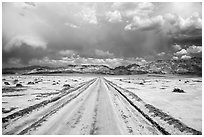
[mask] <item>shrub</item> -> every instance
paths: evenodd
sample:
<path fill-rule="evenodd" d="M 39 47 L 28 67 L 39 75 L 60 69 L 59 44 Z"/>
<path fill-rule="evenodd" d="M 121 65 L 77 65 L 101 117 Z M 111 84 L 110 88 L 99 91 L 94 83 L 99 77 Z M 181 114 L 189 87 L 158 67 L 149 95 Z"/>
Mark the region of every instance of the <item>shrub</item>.
<path fill-rule="evenodd" d="M 184 90 L 177 88 L 173 88 L 175 89 L 171 92 L 181 93 L 185 93 Z"/>
<path fill-rule="evenodd" d="M 69 88 L 72 87 L 68 84 L 64 84 L 63 87 Z"/>
<path fill-rule="evenodd" d="M 186 80 L 185 83 L 188 83 L 190 81 Z"/>
<path fill-rule="evenodd" d="M 16 84 L 16 87 L 23 87 L 22 84 Z"/>
<path fill-rule="evenodd" d="M 4 82 L 5 85 L 10 85 L 9 82 Z"/>
<path fill-rule="evenodd" d="M 17 78 L 15 81 L 14 79 L 14 84 L 18 82 Z"/>
<path fill-rule="evenodd" d="M 29 82 L 26 84 L 30 85 L 35 83 L 34 82 Z"/>

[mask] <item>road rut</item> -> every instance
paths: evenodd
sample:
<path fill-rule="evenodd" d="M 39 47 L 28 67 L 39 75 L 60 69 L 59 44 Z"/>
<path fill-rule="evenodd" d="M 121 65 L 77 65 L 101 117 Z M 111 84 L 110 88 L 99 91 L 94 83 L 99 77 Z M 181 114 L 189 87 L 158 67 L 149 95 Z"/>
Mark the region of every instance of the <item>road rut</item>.
<path fill-rule="evenodd" d="M 104 78 L 100 77 L 84 88 L 83 87 L 72 93 L 72 95 L 69 94 L 65 97 L 57 102 L 53 105 L 48 106 L 48 109 L 44 110 L 40 110 L 34 113 L 48 114 L 43 116 L 40 120 L 35 121 L 30 118 L 29 125 L 19 129 L 19 131 L 11 132 L 10 133 L 8 128 L 6 133 L 15 134 L 29 134 L 52 135 L 52 134 L 59 135 L 72 134 L 84 135 L 88 134 L 103 135 L 113 135 L 122 134 L 126 135 L 143 134 L 141 135 L 148 134 L 146 135 L 163 134 L 139 112 L 122 96 L 115 90 L 111 86 Z M 22 121 L 21 117 L 18 121 Z M 18 127 L 18 124 L 14 125 L 14 126 Z M 29 114 L 26 118 L 29 119 Z M 43 111 L 47 111 L 46 113 Z"/>

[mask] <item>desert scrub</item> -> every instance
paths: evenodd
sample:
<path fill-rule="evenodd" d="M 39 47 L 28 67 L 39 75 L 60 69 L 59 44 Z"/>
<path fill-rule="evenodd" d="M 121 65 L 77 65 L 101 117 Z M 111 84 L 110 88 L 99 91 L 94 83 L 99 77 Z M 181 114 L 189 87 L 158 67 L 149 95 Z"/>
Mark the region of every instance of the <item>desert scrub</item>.
<path fill-rule="evenodd" d="M 185 93 L 184 90 L 177 88 L 173 88 L 175 89 L 171 92 L 181 93 Z"/>

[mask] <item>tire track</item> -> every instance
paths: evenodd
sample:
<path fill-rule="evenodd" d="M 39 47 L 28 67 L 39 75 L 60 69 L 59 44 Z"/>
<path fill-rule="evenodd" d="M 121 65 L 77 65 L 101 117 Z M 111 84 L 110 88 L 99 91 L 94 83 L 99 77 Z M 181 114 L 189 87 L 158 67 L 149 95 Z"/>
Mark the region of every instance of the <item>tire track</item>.
<path fill-rule="evenodd" d="M 118 91 L 119 94 L 128 101 L 130 105 L 134 107 L 140 114 L 142 114 L 145 119 L 146 119 L 154 126 L 163 134 L 166 135 L 170 135 L 170 133 L 168 132 L 162 127 L 157 123 L 154 121 L 146 114 L 139 108 L 130 100 L 118 89 L 112 85 L 109 81 L 104 78 L 108 85 L 109 85 L 117 91 Z"/>
<path fill-rule="evenodd" d="M 68 104 L 52 117 L 48 118 L 47 119 L 48 122 L 38 128 L 40 129 L 34 130 L 29 133 L 34 134 L 82 134 L 88 134 L 90 130 L 92 121 L 92 117 L 95 104 L 96 101 L 95 101 L 97 94 L 98 93 L 94 91 L 98 85 L 98 79 L 87 88 L 88 89 L 83 90 L 83 94 L 82 94 L 76 98 L 69 104 Z"/>
<path fill-rule="evenodd" d="M 168 135 L 173 134 L 165 126 L 153 118 L 153 116 L 147 111 L 147 107 L 156 110 L 156 108 L 145 103 L 143 100 L 133 93 L 121 88 L 107 79 L 99 77 L 91 80 L 82 84 L 76 88 L 72 90 L 64 91 L 60 96 L 60 98 L 51 103 L 46 104 L 44 108 L 37 111 L 32 112 L 31 114 L 21 118 L 16 117 L 12 119 L 17 121 L 11 129 L 4 130 L 4 134 L 17 134 L 21 135 L 26 134 L 58 134 L 56 135 L 64 134 L 79 134 L 83 135 L 87 134 L 94 135 L 103 134 L 101 135 L 110 134 L 133 134 L 131 135 L 138 134 L 161 134 Z M 140 103 L 138 106 L 135 101 Z"/>
<path fill-rule="evenodd" d="M 94 80 L 91 80 L 81 85 L 76 88 L 68 90 L 68 92 L 65 92 L 65 93 L 58 96 L 52 99 L 48 100 L 46 100 L 37 104 L 35 104 L 31 106 L 29 106 L 29 107 L 18 111 L 14 113 L 3 118 L 2 117 L 2 122 L 5 123 L 9 121 L 10 120 L 14 119 L 18 117 L 22 117 L 23 115 L 28 114 L 33 111 L 50 103 L 54 102 L 67 95 L 79 89 L 80 88 L 81 88 L 87 84 L 93 81 Z M 61 92 L 63 92 L 66 90 L 62 89 Z"/>
<path fill-rule="evenodd" d="M 30 126 L 19 133 L 19 135 L 22 135 L 26 133 L 30 130 L 32 130 L 32 129 L 37 127 L 41 125 L 44 121 L 46 121 L 47 118 L 55 113 L 60 109 L 62 108 L 71 101 L 78 97 L 79 95 L 85 91 L 86 91 L 87 87 L 88 89 L 90 85 L 91 86 L 96 80 L 95 80 L 93 81 L 92 81 L 89 83 L 88 84 L 82 91 L 75 95 L 71 98 L 65 102 L 61 105 L 54 109 L 48 113 L 46 114 L 37 121 Z"/>
<path fill-rule="evenodd" d="M 114 109 L 112 103 L 111 99 L 110 99 L 106 88 L 104 84 L 104 80 L 103 82 L 101 77 L 100 80 L 100 85 L 98 91 L 99 92 L 97 100 L 98 100 L 96 105 L 95 108 L 95 121 L 93 124 L 93 129 L 91 133 L 91 134 L 100 135 L 98 134 L 107 135 L 112 135 L 121 134 L 121 132 L 117 121 L 115 117 L 117 117 L 116 116 L 113 110 Z"/>
<path fill-rule="evenodd" d="M 126 129 L 122 131 L 128 131 L 122 134 L 128 134 L 133 135 L 137 134 L 146 135 L 154 135 L 161 134 L 159 130 L 156 128 L 139 113 L 138 112 L 126 99 L 122 96 L 111 86 L 104 80 L 104 82 L 107 88 L 112 99 L 110 100 L 112 100 L 115 107 L 114 108 L 117 113 L 118 117 L 123 121 L 120 123 L 120 127 L 123 127 L 123 129 Z"/>
<path fill-rule="evenodd" d="M 144 102 L 143 100 L 133 93 L 127 90 L 120 87 L 114 83 L 106 79 L 105 78 L 106 83 L 112 87 L 125 99 L 140 113 L 150 122 L 163 134 L 165 135 L 172 134 L 177 134 L 175 135 L 184 134 L 202 135 L 202 132 L 198 131 L 187 126 L 180 121 L 176 119 L 155 107 L 151 105 Z M 137 103 L 138 105 L 138 106 L 136 105 Z"/>
<path fill-rule="evenodd" d="M 62 94 L 59 96 L 52 99 L 52 101 L 53 102 L 57 102 L 56 103 L 52 105 L 54 106 L 49 107 L 48 112 L 44 113 L 46 114 L 41 114 L 40 118 L 38 117 L 37 119 L 29 121 L 30 122 L 25 124 L 27 125 L 22 125 L 23 126 L 18 125 L 19 128 L 24 127 L 24 130 L 18 131 L 18 128 L 14 127 L 12 131 L 12 129 L 3 133 L 4 134 L 15 134 L 17 133 L 16 132 L 20 132 L 16 134 L 25 134 L 31 129 L 35 128 L 45 121 L 45 119 L 49 116 L 50 116 L 55 113 L 60 109 L 70 102 L 70 101 L 74 99 L 78 96 L 91 85 L 97 80 L 95 79 L 93 79 L 81 85 L 76 88 L 69 90 L 66 93 L 64 90 L 64 94 Z M 11 118 L 9 117 L 13 118 L 13 115 L 15 116 L 16 114 L 17 116 L 19 115 L 22 117 L 24 115 L 20 115 L 22 113 L 25 115 L 26 114 L 28 114 L 36 109 L 40 109 L 39 108 L 44 106 L 40 105 L 39 107 L 35 107 L 34 108 L 35 109 L 31 109 L 31 110 L 27 108 L 19 111 L 22 112 L 19 114 L 18 113 L 10 114 L 12 115 L 7 117 Z M 67 97 L 65 96 L 71 97 L 63 103 L 62 101 Z M 47 101 L 46 105 L 47 105 L 52 102 L 50 102 L 51 101 Z M 79 92 L 75 95 L 71 95 L 74 94 L 76 92 Z M 3 127 L 3 129 L 8 129 L 5 127 Z M 20 119 L 18 119 L 16 120 L 20 121 Z M 28 125 L 28 127 L 26 127 L 24 126 Z M 39 103 L 39 104 L 43 104 L 41 103 L 43 102 Z M 33 106 L 31 106 L 32 108 L 34 107 Z M 62 103 L 60 103 L 61 101 Z M 36 105 L 38 106 L 38 104 Z M 34 106 L 36 106 L 35 104 Z"/>

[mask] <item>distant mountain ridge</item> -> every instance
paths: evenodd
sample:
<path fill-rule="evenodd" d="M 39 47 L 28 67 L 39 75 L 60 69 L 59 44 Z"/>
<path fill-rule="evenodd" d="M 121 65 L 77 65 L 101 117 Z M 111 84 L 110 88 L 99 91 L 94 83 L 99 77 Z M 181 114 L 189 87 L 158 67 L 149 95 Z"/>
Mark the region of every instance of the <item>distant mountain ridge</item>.
<path fill-rule="evenodd" d="M 199 58 L 195 57 L 190 59 L 184 60 L 185 59 L 177 60 L 158 60 L 154 61 L 141 65 L 135 64 L 131 64 L 127 66 L 119 66 L 112 69 L 107 66 L 103 65 L 68 65 L 63 67 L 59 67 L 53 68 L 55 67 L 39 66 L 31 66 L 19 68 L 4 68 L 2 72 L 4 74 L 33 74 L 40 74 L 61 73 L 89 73 L 100 74 L 121 75 L 142 74 L 184 74 L 197 75 L 201 76 L 202 74 L 202 58 Z"/>
<path fill-rule="evenodd" d="M 126 66 L 127 70 L 129 70 L 131 74 L 143 74 L 147 73 L 156 74 L 187 74 L 198 75 L 202 75 L 202 58 L 198 58 L 194 57 L 194 58 L 186 60 L 159 60 L 148 63 L 144 65 L 133 64 Z"/>

